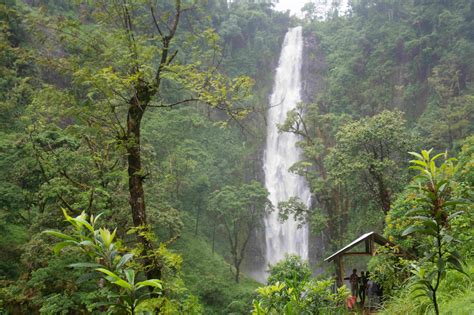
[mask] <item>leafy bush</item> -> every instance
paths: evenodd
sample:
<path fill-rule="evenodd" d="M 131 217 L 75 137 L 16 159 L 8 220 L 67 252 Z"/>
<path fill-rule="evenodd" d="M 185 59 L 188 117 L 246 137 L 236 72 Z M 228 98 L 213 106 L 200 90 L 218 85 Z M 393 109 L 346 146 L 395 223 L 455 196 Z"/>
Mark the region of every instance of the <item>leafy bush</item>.
<path fill-rule="evenodd" d="M 285 259 L 271 267 L 268 285 L 257 289 L 258 296 L 253 305 L 253 314 L 330 314 L 346 314 L 345 300 L 349 297 L 349 292 L 344 286 L 336 290 L 334 280 L 320 280 L 310 279 L 311 273 L 308 263 L 295 255 L 287 255 Z"/>
<path fill-rule="evenodd" d="M 381 285 L 385 296 L 389 296 L 396 291 L 401 289 L 405 286 L 410 275 L 410 265 L 411 261 L 399 255 L 398 256 L 399 249 L 390 247 L 381 247 L 377 248 L 377 254 L 369 261 L 368 268 L 371 274 L 370 279 Z"/>
<path fill-rule="evenodd" d="M 146 279 L 143 274 L 147 267 L 142 264 L 142 260 L 133 260 L 135 254 L 126 251 L 121 240 L 116 238 L 116 230 L 112 231 L 104 228 L 96 229 L 95 225 L 100 215 L 96 217 L 91 216 L 89 220 L 84 212 L 76 217 L 71 217 L 63 210 L 66 220 L 74 227 L 70 234 L 50 230 L 44 232 L 62 240 L 53 247 L 56 254 L 60 253 L 64 248 L 69 247 L 83 254 L 88 261 L 70 264 L 69 267 L 76 268 L 82 268 L 87 271 L 83 276 L 91 279 L 95 279 L 99 290 L 105 294 L 97 305 L 111 312 L 124 312 L 132 314 L 139 314 L 158 310 L 169 313 L 187 310 L 196 314 L 201 312 L 200 307 L 195 298 L 189 295 L 184 294 L 186 290 L 179 279 L 167 282 L 168 287 L 164 288 L 162 279 Z M 181 261 L 179 256 L 168 253 L 163 244 L 156 251 L 155 255 L 161 257 L 163 277 L 172 270 L 178 268 Z M 51 299 L 57 299 L 58 295 L 53 295 Z"/>
<path fill-rule="evenodd" d="M 268 278 L 268 284 L 274 284 L 278 282 L 285 283 L 292 287 L 296 287 L 300 283 L 308 280 L 311 276 L 311 270 L 308 262 L 303 260 L 297 255 L 286 255 L 285 259 L 270 267 L 270 274 Z"/>

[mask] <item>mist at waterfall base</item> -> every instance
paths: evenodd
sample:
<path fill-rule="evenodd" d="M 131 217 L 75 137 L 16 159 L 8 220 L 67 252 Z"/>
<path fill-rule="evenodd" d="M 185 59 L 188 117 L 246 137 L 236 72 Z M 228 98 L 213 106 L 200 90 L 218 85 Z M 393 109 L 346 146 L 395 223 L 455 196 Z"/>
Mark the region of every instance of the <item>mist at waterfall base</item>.
<path fill-rule="evenodd" d="M 267 125 L 267 137 L 264 162 L 265 185 L 270 194 L 269 198 L 275 209 L 279 202 L 286 201 L 291 197 L 297 197 L 309 206 L 311 197 L 308 185 L 303 177 L 289 172 L 289 168 L 300 159 L 301 154 L 295 143 L 299 140 L 296 135 L 289 133 L 279 133 L 277 125 L 285 123 L 287 112 L 295 108 L 301 100 L 301 70 L 303 51 L 302 27 L 290 28 L 285 37 L 280 56 L 278 68 L 276 69 L 275 80 L 272 94 L 270 98 Z M 298 223 L 291 217 L 284 222 L 280 222 L 277 208 L 264 218 L 266 249 L 265 255 L 266 261 L 265 266 L 272 265 L 284 258 L 287 253 L 297 254 L 304 259 L 308 259 L 308 226 L 298 227 Z M 259 273 L 258 280 L 264 280 L 266 276 L 266 269 Z"/>

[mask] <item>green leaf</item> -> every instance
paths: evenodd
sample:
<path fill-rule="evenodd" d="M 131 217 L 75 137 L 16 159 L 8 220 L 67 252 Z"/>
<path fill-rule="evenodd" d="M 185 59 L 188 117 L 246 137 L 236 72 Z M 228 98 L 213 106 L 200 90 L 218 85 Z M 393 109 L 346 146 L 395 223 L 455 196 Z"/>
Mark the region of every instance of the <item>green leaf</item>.
<path fill-rule="evenodd" d="M 430 150 L 426 151 L 427 150 L 423 150 L 421 151 L 423 158 L 427 161 L 431 160 L 430 159 L 430 154 L 432 150 L 431 148 Z"/>
<path fill-rule="evenodd" d="M 409 216 L 416 215 L 414 214 L 420 215 L 424 214 L 429 215 L 429 210 L 428 210 L 421 208 L 416 208 L 411 210 L 410 210 L 406 212 L 406 215 Z"/>
<path fill-rule="evenodd" d="M 423 160 L 423 156 L 418 153 L 414 152 L 409 152 L 407 153 L 416 157 L 420 160 Z"/>
<path fill-rule="evenodd" d="M 83 240 L 85 241 L 81 241 L 79 244 L 79 245 L 86 246 L 94 246 L 94 243 L 92 241 L 88 240 Z"/>
<path fill-rule="evenodd" d="M 424 221 L 425 220 L 432 220 L 432 219 L 426 216 L 416 215 L 418 216 L 414 216 L 411 218 Z"/>
<path fill-rule="evenodd" d="M 434 252 L 425 252 L 425 259 L 429 261 L 430 260 L 433 258 L 436 253 Z"/>
<path fill-rule="evenodd" d="M 133 285 L 135 282 L 135 271 L 132 269 L 128 269 L 124 270 L 125 275 L 129 284 Z"/>
<path fill-rule="evenodd" d="M 409 162 L 413 164 L 416 164 L 422 167 L 423 168 L 427 167 L 427 166 L 426 162 L 419 160 L 410 160 Z"/>
<path fill-rule="evenodd" d="M 408 168 L 411 169 L 417 170 L 421 172 L 426 172 L 426 169 L 416 165 L 413 165 Z"/>
<path fill-rule="evenodd" d="M 113 281 L 114 284 L 119 286 L 123 288 L 131 291 L 133 290 L 133 286 L 129 283 L 126 281 L 122 279 L 115 281 Z"/>
<path fill-rule="evenodd" d="M 443 153 L 440 153 L 431 158 L 431 161 L 434 161 L 440 157 L 444 155 L 445 155 L 444 151 Z"/>
<path fill-rule="evenodd" d="M 90 222 L 94 225 L 103 214 L 104 213 L 100 213 L 96 216 L 91 215 Z"/>
<path fill-rule="evenodd" d="M 108 229 L 102 228 L 101 229 L 100 227 L 99 232 L 105 248 L 109 248 L 113 241 L 116 233 L 116 229 L 111 233 Z"/>
<path fill-rule="evenodd" d="M 438 225 L 435 220 L 429 219 L 425 219 L 427 220 L 421 220 L 421 223 L 428 229 L 432 230 L 436 236 L 436 233 Z M 432 233 L 431 235 L 433 235 Z"/>
<path fill-rule="evenodd" d="M 69 221 L 73 218 L 67 214 L 67 210 L 63 208 L 61 208 L 61 209 L 66 220 L 67 221 Z"/>
<path fill-rule="evenodd" d="M 119 276 L 112 272 L 104 268 L 96 268 L 95 270 L 103 273 L 109 276 L 115 280 L 122 280 Z"/>
<path fill-rule="evenodd" d="M 437 231 L 438 227 L 438 225 L 435 220 L 432 219 L 428 217 L 420 215 L 416 215 L 418 216 L 413 216 L 413 219 L 416 219 L 428 229 L 432 229 L 435 233 Z"/>
<path fill-rule="evenodd" d="M 426 227 L 422 226 L 410 226 L 405 230 L 403 231 L 402 236 L 406 236 L 408 235 L 416 232 L 417 233 L 426 234 L 436 236 L 436 232 L 430 229 L 426 229 Z"/>
<path fill-rule="evenodd" d="M 133 258 L 133 254 L 129 254 L 131 253 L 127 254 L 126 254 L 122 256 L 119 262 L 116 267 L 116 269 L 120 269 L 129 261 Z"/>
<path fill-rule="evenodd" d="M 448 184 L 449 183 L 444 183 L 442 184 L 438 183 L 438 185 L 440 185 L 438 189 L 439 192 L 442 193 L 444 192 Z"/>
<path fill-rule="evenodd" d="M 77 222 L 81 225 L 86 227 L 91 233 L 94 233 L 94 230 L 91 224 L 90 224 L 84 219 L 82 213 L 81 215 L 71 219 L 73 220 L 71 221 Z"/>
<path fill-rule="evenodd" d="M 104 268 L 97 268 L 96 270 L 101 272 L 109 276 L 113 280 L 109 280 L 109 281 L 116 285 L 131 291 L 133 290 L 133 286 L 124 280 L 114 273 Z"/>
<path fill-rule="evenodd" d="M 142 288 L 143 287 L 152 287 L 157 288 L 161 290 L 162 289 L 162 285 L 160 280 L 154 279 L 149 279 L 151 280 L 147 280 L 139 282 L 136 285 L 138 289 Z"/>
<path fill-rule="evenodd" d="M 49 230 L 47 230 L 42 232 L 43 233 L 57 237 L 62 239 L 74 241 L 78 241 L 73 237 L 60 232 Z"/>
<path fill-rule="evenodd" d="M 454 269 L 463 274 L 467 276 L 469 276 L 464 270 L 463 266 L 461 262 L 457 257 L 450 255 L 447 260 L 447 261 Z"/>

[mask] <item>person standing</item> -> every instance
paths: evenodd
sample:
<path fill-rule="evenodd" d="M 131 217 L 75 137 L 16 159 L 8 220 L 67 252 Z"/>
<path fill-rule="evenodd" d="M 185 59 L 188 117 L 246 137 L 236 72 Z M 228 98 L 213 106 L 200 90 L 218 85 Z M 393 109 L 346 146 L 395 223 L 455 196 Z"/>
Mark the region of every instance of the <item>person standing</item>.
<path fill-rule="evenodd" d="M 368 291 L 369 273 L 369 271 L 365 272 L 367 273 L 361 272 L 361 274 L 359 286 L 359 295 L 361 302 L 362 307 L 364 306 Z"/>
<path fill-rule="evenodd" d="M 353 273 L 350 275 L 349 280 L 351 287 L 351 295 L 357 298 L 358 288 L 359 282 L 359 278 L 357 274 L 357 269 L 353 269 Z"/>

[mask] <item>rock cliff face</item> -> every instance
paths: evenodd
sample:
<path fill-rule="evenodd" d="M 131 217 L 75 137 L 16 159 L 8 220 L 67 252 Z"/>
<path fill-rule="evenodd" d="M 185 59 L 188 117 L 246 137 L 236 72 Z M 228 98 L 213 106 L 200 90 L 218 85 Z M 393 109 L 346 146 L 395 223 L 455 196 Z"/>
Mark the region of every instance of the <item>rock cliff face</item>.
<path fill-rule="evenodd" d="M 327 66 L 324 55 L 320 46 L 320 40 L 312 34 L 306 31 L 304 34 L 303 58 L 302 73 L 302 90 L 301 92 L 303 103 L 315 103 L 319 96 L 325 87 L 325 74 L 327 70 Z M 323 261 L 325 257 L 327 244 L 330 243 L 325 238 L 324 234 L 322 233 L 314 234 L 310 233 L 309 240 L 309 248 L 308 257 L 314 273 L 322 273 L 329 265 Z"/>
<path fill-rule="evenodd" d="M 305 32 L 304 35 L 303 58 L 302 73 L 302 92 L 301 90 L 302 98 L 304 103 L 311 103 L 315 101 L 318 95 L 325 87 L 324 77 L 327 70 L 327 66 L 318 38 L 309 32 Z"/>

